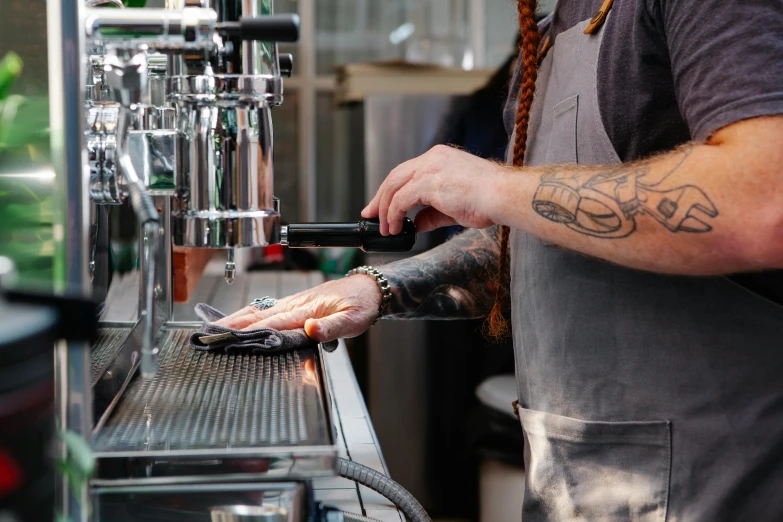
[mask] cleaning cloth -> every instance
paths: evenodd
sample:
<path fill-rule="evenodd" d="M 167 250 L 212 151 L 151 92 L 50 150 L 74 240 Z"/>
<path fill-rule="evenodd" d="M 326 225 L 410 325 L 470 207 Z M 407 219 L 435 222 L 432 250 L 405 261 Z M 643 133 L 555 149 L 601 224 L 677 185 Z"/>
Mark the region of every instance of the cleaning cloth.
<path fill-rule="evenodd" d="M 308 337 L 303 328 L 281 331 L 269 328 L 264 328 L 253 330 L 237 330 L 215 325 L 214 322 L 225 317 L 222 312 L 204 303 L 200 303 L 195 306 L 195 312 L 204 322 L 201 330 L 191 335 L 190 344 L 193 349 L 201 351 L 224 352 L 231 355 L 242 354 L 269 355 L 307 348 L 315 348 L 317 343 Z M 322 344 L 323 349 L 329 352 L 334 351 L 337 346 L 337 341 L 332 341 Z"/>

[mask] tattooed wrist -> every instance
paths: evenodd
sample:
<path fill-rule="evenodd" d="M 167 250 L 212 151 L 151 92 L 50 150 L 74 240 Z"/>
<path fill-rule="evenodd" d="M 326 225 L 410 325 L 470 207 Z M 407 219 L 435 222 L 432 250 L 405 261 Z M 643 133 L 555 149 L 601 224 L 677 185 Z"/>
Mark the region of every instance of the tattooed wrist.
<path fill-rule="evenodd" d="M 392 289 L 392 299 L 385 318 L 396 319 L 467 319 L 484 317 L 490 309 L 494 295 L 494 279 L 499 251 L 497 226 L 482 230 L 468 230 L 436 248 L 417 256 L 384 266 L 381 270 L 389 281 Z"/>

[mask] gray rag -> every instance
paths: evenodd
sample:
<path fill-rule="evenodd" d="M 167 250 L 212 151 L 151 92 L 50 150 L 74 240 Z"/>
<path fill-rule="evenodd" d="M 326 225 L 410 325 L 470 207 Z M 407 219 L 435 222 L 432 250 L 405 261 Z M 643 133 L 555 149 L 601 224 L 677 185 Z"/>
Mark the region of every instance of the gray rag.
<path fill-rule="evenodd" d="M 190 338 L 190 344 L 193 349 L 201 351 L 224 352 L 229 355 L 244 354 L 264 355 L 275 354 L 307 348 L 315 348 L 317 343 L 308 337 L 303 328 L 281 331 L 269 328 L 265 328 L 254 330 L 236 330 L 212 324 L 226 316 L 222 312 L 204 303 L 200 303 L 195 306 L 195 312 L 204 322 L 200 331 L 192 334 Z M 220 334 L 232 334 L 224 340 L 208 344 L 202 342 L 200 338 L 207 335 L 217 335 Z M 330 341 L 322 344 L 323 349 L 328 352 L 334 351 L 337 347 L 337 341 Z"/>

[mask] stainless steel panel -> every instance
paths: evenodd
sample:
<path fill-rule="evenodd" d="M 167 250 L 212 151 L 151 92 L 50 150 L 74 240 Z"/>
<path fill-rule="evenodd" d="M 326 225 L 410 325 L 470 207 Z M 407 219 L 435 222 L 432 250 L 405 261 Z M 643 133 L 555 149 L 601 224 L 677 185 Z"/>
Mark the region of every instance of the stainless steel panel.
<path fill-rule="evenodd" d="M 259 520 L 270 520 L 284 522 L 299 522 L 310 519 L 310 508 L 304 483 L 241 483 L 237 484 L 199 484 L 172 486 L 126 484 L 110 487 L 95 487 L 91 489 L 95 519 L 108 522 L 134 522 L 141 520 L 148 522 L 191 521 L 208 522 L 216 520 L 246 520 L 246 518 L 219 518 L 233 512 L 250 512 L 263 508 L 277 516 Z"/>

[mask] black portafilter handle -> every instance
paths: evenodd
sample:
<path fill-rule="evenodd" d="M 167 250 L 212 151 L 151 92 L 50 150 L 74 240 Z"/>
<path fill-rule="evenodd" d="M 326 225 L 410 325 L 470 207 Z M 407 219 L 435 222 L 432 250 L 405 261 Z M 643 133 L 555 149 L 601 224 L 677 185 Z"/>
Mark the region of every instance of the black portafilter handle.
<path fill-rule="evenodd" d="M 239 36 L 242 40 L 253 41 L 280 42 L 295 42 L 299 40 L 300 20 L 297 14 L 286 14 L 284 15 L 271 15 L 255 17 L 241 17 L 238 22 L 220 22 L 216 24 L 217 31 L 229 36 Z"/>
<path fill-rule="evenodd" d="M 403 221 L 403 230 L 397 235 L 382 236 L 380 232 L 380 226 L 377 219 L 368 219 L 353 223 L 304 223 L 290 224 L 281 231 L 281 243 L 290 247 L 299 248 L 316 247 L 338 247 L 359 248 L 365 252 L 372 253 L 405 252 L 410 251 L 415 244 L 416 236 L 416 230 L 413 222 L 407 216 Z"/>

